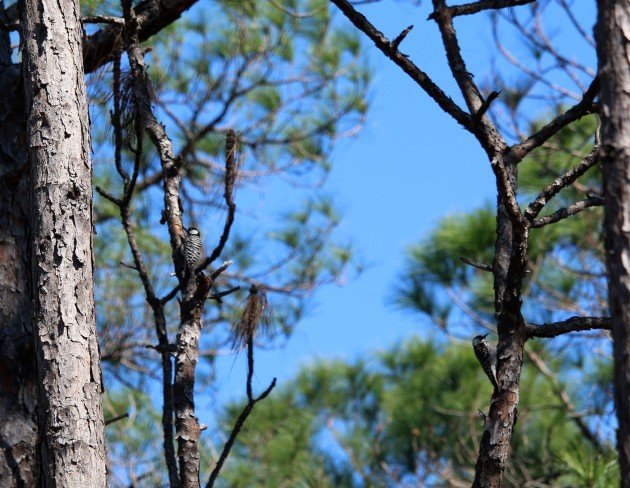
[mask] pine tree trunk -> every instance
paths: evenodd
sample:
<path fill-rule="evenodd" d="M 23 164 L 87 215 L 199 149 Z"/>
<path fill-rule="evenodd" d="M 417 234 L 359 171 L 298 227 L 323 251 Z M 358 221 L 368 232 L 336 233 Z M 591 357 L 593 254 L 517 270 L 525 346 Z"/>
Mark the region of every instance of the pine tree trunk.
<path fill-rule="evenodd" d="M 38 461 L 45 486 L 98 488 L 106 486 L 106 459 L 103 416 L 101 402 L 102 382 L 94 312 L 92 242 L 92 200 L 89 119 L 82 56 L 80 9 L 77 1 L 26 0 L 22 11 L 23 69 L 27 111 L 26 134 L 30 164 L 31 263 L 34 302 L 34 323 L 38 378 L 39 432 Z"/>
<path fill-rule="evenodd" d="M 27 154 L 24 142 L 24 115 L 23 90 L 19 65 L 11 65 L 9 32 L 0 32 L 0 147 L 0 485 L 7 488 L 34 486 L 36 477 L 35 448 L 37 437 L 36 413 L 37 387 L 31 316 L 31 299 L 29 274 L 28 245 L 28 203 Z"/>
<path fill-rule="evenodd" d="M 617 442 L 620 460 L 622 487 L 630 487 L 630 2 L 626 0 L 598 0 L 599 9 L 596 29 L 597 47 L 601 80 L 601 109 L 602 169 L 604 182 L 605 204 L 606 262 L 607 262 L 609 303 L 612 320 L 614 375 L 614 397 L 618 421 Z"/>

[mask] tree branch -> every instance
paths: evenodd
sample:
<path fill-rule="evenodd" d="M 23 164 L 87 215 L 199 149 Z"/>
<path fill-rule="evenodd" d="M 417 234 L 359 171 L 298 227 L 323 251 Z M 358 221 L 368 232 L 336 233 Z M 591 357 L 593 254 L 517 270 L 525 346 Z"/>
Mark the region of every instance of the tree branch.
<path fill-rule="evenodd" d="M 252 411 L 256 403 L 265 399 L 270 393 L 276 385 L 276 378 L 274 378 L 268 388 L 258 397 L 254 397 L 252 391 L 252 380 L 254 372 L 253 336 L 250 336 L 247 341 L 247 347 L 248 369 L 247 375 L 246 390 L 248 401 L 244 408 L 237 419 L 228 439 L 225 444 L 221 454 L 211 474 L 208 482 L 205 488 L 210 488 L 214 486 L 220 471 L 227 458 L 236 439 L 249 415 Z"/>
<path fill-rule="evenodd" d="M 107 426 L 114 423 L 129 417 L 129 413 L 127 411 L 126 413 L 116 416 L 112 418 L 105 419 L 104 424 L 105 422 L 105 426 Z"/>
<path fill-rule="evenodd" d="M 566 126 L 584 116 L 595 112 L 594 99 L 599 93 L 600 86 L 599 77 L 595 77 L 587 90 L 584 94 L 582 100 L 564 113 L 558 116 L 524 141 L 515 145 L 510 149 L 510 153 L 518 162 L 522 161 L 527 154 L 544 143 Z"/>
<path fill-rule="evenodd" d="M 524 213 L 525 217 L 530 221 L 537 217 L 546 204 L 558 193 L 564 188 L 568 187 L 588 170 L 599 162 L 598 153 L 599 146 L 595 146 L 589 154 L 581 162 L 565 173 L 557 178 L 550 184 L 538 195 L 536 199 L 531 202 Z"/>
<path fill-rule="evenodd" d="M 596 194 L 595 196 L 590 196 L 585 199 L 557 211 L 550 215 L 534 220 L 530 227 L 539 228 L 547 225 L 552 224 L 576 214 L 587 208 L 604 205 L 604 198 Z"/>
<path fill-rule="evenodd" d="M 487 111 L 494 100 L 498 98 L 501 92 L 499 91 L 492 91 L 484 101 L 473 117 L 475 121 L 479 122 Z"/>
<path fill-rule="evenodd" d="M 471 116 L 465 112 L 432 81 L 426 73 L 421 70 L 403 54 L 399 51 L 396 46 L 370 23 L 365 16 L 360 13 L 346 0 L 331 0 L 356 27 L 371 39 L 382 52 L 396 64 L 422 88 L 440 107 L 444 111 L 453 117 L 457 122 L 470 131 L 472 131 Z"/>
<path fill-rule="evenodd" d="M 471 15 L 486 10 L 494 10 L 529 4 L 534 2 L 536 0 L 483 0 L 467 4 L 454 6 L 449 7 L 451 17 L 463 15 Z M 432 20 L 436 18 L 437 13 L 433 12 L 429 16 L 427 20 Z"/>
<path fill-rule="evenodd" d="M 492 272 L 493 270 L 492 266 L 490 265 L 478 262 L 465 257 L 460 257 L 460 260 L 464 263 L 478 269 L 489 272 Z"/>
<path fill-rule="evenodd" d="M 473 75 L 468 71 L 462 56 L 449 8 L 447 8 L 444 0 L 433 0 L 434 12 L 434 17 L 438 25 L 446 52 L 449 67 L 453 76 L 456 81 L 465 100 L 471 114 L 477 114 L 482 104 L 482 97 L 476 85 L 473 80 Z"/>
<path fill-rule="evenodd" d="M 536 337 L 545 338 L 552 338 L 561 335 L 574 332 L 596 329 L 603 330 L 610 330 L 611 325 L 609 317 L 572 317 L 563 321 L 540 325 L 527 323 L 526 326 L 527 339 Z"/>

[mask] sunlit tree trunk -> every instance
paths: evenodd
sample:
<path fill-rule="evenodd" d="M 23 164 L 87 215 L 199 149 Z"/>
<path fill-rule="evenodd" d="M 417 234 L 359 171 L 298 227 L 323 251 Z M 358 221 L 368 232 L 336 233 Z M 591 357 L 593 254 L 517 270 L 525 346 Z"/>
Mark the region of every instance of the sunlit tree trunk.
<path fill-rule="evenodd" d="M 22 11 L 23 67 L 26 112 L 26 138 L 30 167 L 31 260 L 33 299 L 33 318 L 38 376 L 38 418 L 39 426 L 38 463 L 45 486 L 98 488 L 106 486 L 106 458 L 103 415 L 101 403 L 102 383 L 94 311 L 92 241 L 92 201 L 90 143 L 90 129 L 82 55 L 82 35 L 79 4 L 75 1 L 26 0 Z"/>

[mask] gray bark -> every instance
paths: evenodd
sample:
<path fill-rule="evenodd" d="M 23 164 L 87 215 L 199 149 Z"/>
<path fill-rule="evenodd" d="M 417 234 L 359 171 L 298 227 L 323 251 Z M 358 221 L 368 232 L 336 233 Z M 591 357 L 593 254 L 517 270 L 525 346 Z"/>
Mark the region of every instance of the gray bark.
<path fill-rule="evenodd" d="M 601 82 L 601 126 L 602 170 L 604 182 L 605 206 L 606 259 L 607 263 L 609 301 L 612 323 L 614 370 L 614 397 L 618 421 L 617 440 L 620 462 L 622 487 L 630 487 L 630 3 L 626 0 L 598 0 L 598 20 L 596 28 L 597 47 Z"/>
<path fill-rule="evenodd" d="M 39 463 L 45 486 L 98 488 L 106 486 L 106 458 L 103 415 L 101 403 L 102 383 L 94 311 L 92 245 L 92 201 L 89 120 L 82 57 L 80 11 L 77 1 L 26 0 L 21 21 L 23 40 L 23 74 L 27 108 L 26 135 L 30 165 L 31 263 L 34 304 L 33 320 L 38 374 Z"/>
<path fill-rule="evenodd" d="M 36 477 L 35 448 L 37 439 L 36 410 L 37 391 L 31 319 L 31 302 L 28 259 L 28 205 L 27 154 L 24 142 L 24 109 L 21 76 L 18 65 L 11 65 L 9 36 L 7 32 L 0 32 L 0 137 L 0 379 L 0 475 L 0 485 L 7 488 L 34 485 Z"/>

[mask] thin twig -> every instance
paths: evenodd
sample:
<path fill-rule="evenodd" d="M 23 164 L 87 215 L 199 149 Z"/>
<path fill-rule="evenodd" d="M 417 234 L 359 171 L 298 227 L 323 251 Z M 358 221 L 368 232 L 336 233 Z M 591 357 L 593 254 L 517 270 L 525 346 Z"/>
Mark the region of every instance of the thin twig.
<path fill-rule="evenodd" d="M 399 47 L 402 42 L 411 31 L 412 30 L 414 26 L 410 25 L 405 29 L 392 41 L 391 46 L 391 47 L 393 51 L 397 51 Z"/>
<path fill-rule="evenodd" d="M 534 2 L 536 0 L 482 0 L 466 4 L 449 7 L 451 17 L 463 15 L 471 15 L 484 10 L 494 10 L 529 4 Z M 427 20 L 431 20 L 435 18 L 437 14 L 434 12 L 428 16 Z"/>
<path fill-rule="evenodd" d="M 543 144 L 562 129 L 568 125 L 584 116 L 595 112 L 594 99 L 599 93 L 600 84 L 599 77 L 595 77 L 587 90 L 584 94 L 582 100 L 565 112 L 555 118 L 535 133 L 522 142 L 513 146 L 510 150 L 511 155 L 518 161 L 522 161 L 529 152 Z"/>
<path fill-rule="evenodd" d="M 550 215 L 534 220 L 530 227 L 539 228 L 547 225 L 552 224 L 576 214 L 588 208 L 604 205 L 604 197 L 597 195 L 593 196 L 590 196 L 585 199 L 572 204 L 567 207 L 562 208 Z"/>
<path fill-rule="evenodd" d="M 107 426 L 121 420 L 129 417 L 129 413 L 125 413 L 112 418 L 106 419 L 105 418 L 104 424 L 105 422 L 105 426 Z"/>
<path fill-rule="evenodd" d="M 236 286 L 225 291 L 216 293 L 209 295 L 208 299 L 212 299 L 220 303 L 222 303 L 222 298 L 235 292 L 241 289 L 241 287 L 240 286 Z"/>
<path fill-rule="evenodd" d="M 253 337 L 250 337 L 247 342 L 247 350 L 248 366 L 246 390 L 248 401 L 237 419 L 228 439 L 225 444 L 220 456 L 211 474 L 208 482 L 206 488 L 213 487 L 221 469 L 227 458 L 235 441 L 245 422 L 255 406 L 255 404 L 265 399 L 270 393 L 276 385 L 276 378 L 274 378 L 268 388 L 258 397 L 254 397 L 252 391 L 252 381 L 254 370 Z"/>
<path fill-rule="evenodd" d="M 473 80 L 473 75 L 468 70 L 461 54 L 461 51 L 450 13 L 450 9 L 446 5 L 445 0 L 433 0 L 435 18 L 439 28 L 446 53 L 448 64 L 454 79 L 457 83 L 469 109 L 470 113 L 474 114 L 479 111 L 482 104 L 482 97 L 478 88 Z"/>
<path fill-rule="evenodd" d="M 483 102 L 481 106 L 477 111 L 474 116 L 475 121 L 480 121 L 487 111 L 494 100 L 498 98 L 501 92 L 502 91 L 492 91 L 488 96 Z"/>
<path fill-rule="evenodd" d="M 118 198 L 114 196 L 96 184 L 95 189 L 97 193 L 116 205 L 119 206 L 121 205 L 121 200 Z"/>
<path fill-rule="evenodd" d="M 537 217 L 546 204 L 559 192 L 573 183 L 589 169 L 597 164 L 599 160 L 598 155 L 598 146 L 595 146 L 591 152 L 581 162 L 565 173 L 557 178 L 550 184 L 538 195 L 536 199 L 531 202 L 524 213 L 525 217 L 530 221 Z"/>
<path fill-rule="evenodd" d="M 460 260 L 464 263 L 473 267 L 484 271 L 490 272 L 494 271 L 491 265 L 478 262 L 465 257 L 460 257 Z"/>

